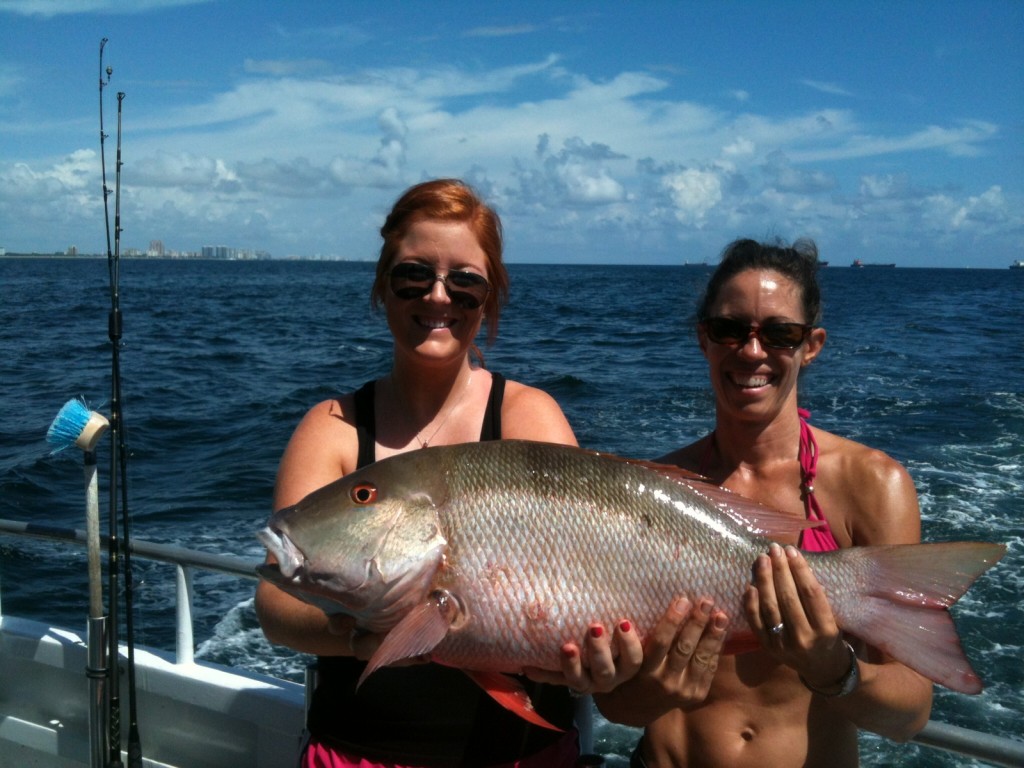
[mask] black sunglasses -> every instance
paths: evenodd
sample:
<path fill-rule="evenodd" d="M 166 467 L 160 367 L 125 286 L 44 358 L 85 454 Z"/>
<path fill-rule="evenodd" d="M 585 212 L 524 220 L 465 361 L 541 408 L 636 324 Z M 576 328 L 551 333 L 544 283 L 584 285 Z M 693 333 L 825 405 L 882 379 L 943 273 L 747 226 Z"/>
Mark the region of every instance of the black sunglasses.
<path fill-rule="evenodd" d="M 793 349 L 799 347 L 806 339 L 814 326 L 798 323 L 780 322 L 755 325 L 724 317 L 710 317 L 700 322 L 710 340 L 718 344 L 735 346 L 744 345 L 752 334 L 757 338 L 763 347 L 778 349 Z"/>
<path fill-rule="evenodd" d="M 443 275 L 435 273 L 433 268 L 420 263 L 410 262 L 402 262 L 393 267 L 390 272 L 389 281 L 393 294 L 401 300 L 411 300 L 421 298 L 431 291 L 435 282 L 441 281 L 450 300 L 462 309 L 471 310 L 480 307 L 484 302 L 490 290 L 489 282 L 480 274 L 459 270 L 451 270 Z"/>

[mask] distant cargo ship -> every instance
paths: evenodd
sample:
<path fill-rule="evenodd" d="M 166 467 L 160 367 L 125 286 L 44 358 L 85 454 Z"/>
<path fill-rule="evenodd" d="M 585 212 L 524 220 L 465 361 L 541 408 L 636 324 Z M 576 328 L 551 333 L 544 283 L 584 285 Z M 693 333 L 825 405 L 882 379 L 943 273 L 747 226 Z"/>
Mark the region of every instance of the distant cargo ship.
<path fill-rule="evenodd" d="M 850 266 L 855 268 L 872 267 L 885 267 L 892 268 L 896 266 L 895 263 L 866 263 L 859 259 L 855 259 Z"/>

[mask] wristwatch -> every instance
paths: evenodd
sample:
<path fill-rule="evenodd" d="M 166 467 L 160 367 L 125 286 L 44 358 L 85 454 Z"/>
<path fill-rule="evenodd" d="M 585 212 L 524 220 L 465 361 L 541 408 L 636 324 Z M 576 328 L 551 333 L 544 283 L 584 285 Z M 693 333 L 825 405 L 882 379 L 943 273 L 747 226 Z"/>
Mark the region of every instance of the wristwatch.
<path fill-rule="evenodd" d="M 828 698 L 837 698 L 849 695 L 859 686 L 859 666 L 857 657 L 854 649 L 849 642 L 843 641 L 848 651 L 850 660 L 850 666 L 848 670 L 838 682 L 838 690 L 834 691 L 826 691 L 813 687 L 800 675 L 800 679 L 804 686 L 813 693 Z"/>

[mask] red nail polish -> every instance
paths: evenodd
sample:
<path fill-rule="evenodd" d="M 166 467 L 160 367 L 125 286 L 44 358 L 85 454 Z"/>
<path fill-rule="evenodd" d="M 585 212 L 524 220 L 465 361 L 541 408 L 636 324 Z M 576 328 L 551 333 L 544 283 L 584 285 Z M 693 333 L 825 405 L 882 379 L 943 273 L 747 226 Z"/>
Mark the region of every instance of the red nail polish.
<path fill-rule="evenodd" d="M 591 637 L 595 639 L 599 639 L 603 634 L 603 627 L 599 626 L 595 626 L 590 628 L 590 633 Z"/>
<path fill-rule="evenodd" d="M 622 633 L 628 633 L 631 629 L 631 625 L 629 621 L 624 620 L 620 623 L 619 628 Z"/>

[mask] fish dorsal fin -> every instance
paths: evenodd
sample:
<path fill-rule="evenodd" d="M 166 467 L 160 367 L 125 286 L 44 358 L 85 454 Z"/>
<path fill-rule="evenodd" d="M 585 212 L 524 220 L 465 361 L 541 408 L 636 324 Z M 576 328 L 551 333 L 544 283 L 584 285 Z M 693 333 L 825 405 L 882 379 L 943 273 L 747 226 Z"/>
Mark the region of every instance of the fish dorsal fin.
<path fill-rule="evenodd" d="M 625 462 L 651 470 L 662 477 L 687 488 L 704 499 L 750 533 L 770 539 L 792 537 L 807 529 L 827 525 L 826 521 L 798 518 L 767 506 L 716 484 L 705 476 L 676 466 L 635 459 L 619 459 Z"/>
<path fill-rule="evenodd" d="M 518 716 L 535 725 L 552 730 L 561 732 L 562 729 L 550 723 L 537 712 L 524 686 L 514 678 L 499 672 L 482 672 L 465 670 L 465 673 L 499 704 Z"/>
<path fill-rule="evenodd" d="M 445 637 L 458 611 L 456 601 L 445 591 L 439 590 L 430 594 L 425 602 L 414 608 L 388 632 L 380 646 L 370 659 L 357 684 L 357 689 L 368 676 L 378 668 L 392 664 L 397 661 L 429 654 Z"/>

